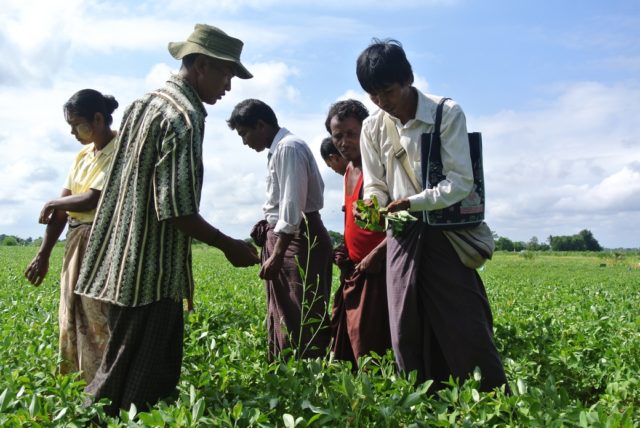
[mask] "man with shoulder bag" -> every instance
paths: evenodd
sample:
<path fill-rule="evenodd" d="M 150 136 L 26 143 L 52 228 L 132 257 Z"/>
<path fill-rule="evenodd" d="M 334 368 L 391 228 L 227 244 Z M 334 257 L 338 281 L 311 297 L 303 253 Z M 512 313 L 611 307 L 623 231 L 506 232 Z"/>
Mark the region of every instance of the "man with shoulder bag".
<path fill-rule="evenodd" d="M 419 220 L 406 225 L 401 233 L 387 232 L 387 289 L 392 343 L 398 366 L 404 372 L 417 371 L 417 379 L 420 383 L 432 378 L 436 390 L 452 375 L 463 381 L 479 366 L 482 377 L 480 385 L 484 392 L 503 385 L 508 390 L 505 373 L 493 339 L 491 308 L 481 279 L 475 270 L 493 251 L 491 232 L 482 221 L 484 200 L 483 189 L 474 186 L 474 171 L 464 113 L 456 102 L 420 92 L 413 85 L 414 78 L 411 66 L 399 42 L 393 40 L 375 41 L 359 55 L 357 62 L 357 76 L 362 87 L 380 109 L 365 120 L 362 127 L 361 144 L 365 199 L 377 198 L 381 206 L 386 205 L 389 212 L 407 210 L 418 214 Z M 440 109 L 440 129 L 434 129 Z M 422 187 L 416 177 L 422 177 Z"/>

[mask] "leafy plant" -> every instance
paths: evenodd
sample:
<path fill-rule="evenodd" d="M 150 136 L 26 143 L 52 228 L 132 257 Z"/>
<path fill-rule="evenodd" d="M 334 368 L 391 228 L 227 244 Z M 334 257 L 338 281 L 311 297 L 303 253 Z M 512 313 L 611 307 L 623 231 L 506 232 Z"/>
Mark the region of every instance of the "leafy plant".
<path fill-rule="evenodd" d="M 358 215 L 355 219 L 357 225 L 362 228 L 373 231 L 384 231 L 386 228 L 381 221 L 383 217 L 382 217 L 386 212 L 386 208 L 381 208 L 377 198 L 375 195 L 370 199 L 370 203 L 367 203 L 363 200 L 356 200 L 356 208 Z"/>
<path fill-rule="evenodd" d="M 356 201 L 356 207 L 358 214 L 355 221 L 358 226 L 364 229 L 378 232 L 386 230 L 390 228 L 395 236 L 402 232 L 406 224 L 418 220 L 407 211 L 403 210 L 395 212 L 390 212 L 385 208 L 380 206 L 377 198 L 374 194 L 368 204 L 363 200 Z"/>
<path fill-rule="evenodd" d="M 37 248 L 18 246 L 0 248 L 0 427 L 57 426 L 162 427 L 280 427 L 292 424 L 297 427 L 345 426 L 416 427 L 428 426 L 569 427 L 640 427 L 640 270 L 628 269 L 628 263 L 638 264 L 638 255 L 629 255 L 625 263 L 613 263 L 601 269 L 603 259 L 595 254 L 563 253 L 537 253 L 531 260 L 512 253 L 496 253 L 480 272 L 493 310 L 495 341 L 504 363 L 512 394 L 499 390 L 486 393 L 477 390 L 482 374 L 477 370 L 467 379 L 450 379 L 443 389 L 433 394 L 426 385 L 415 385 L 415 374 L 398 374 L 392 353 L 362 357 L 355 372 L 350 365 L 331 359 L 297 359 L 290 356 L 268 363 L 264 315 L 266 311 L 262 280 L 257 277 L 257 267 L 233 269 L 219 251 L 201 246 L 193 248 L 196 309 L 185 318 L 183 366 L 177 394 L 160 402 L 144 413 L 132 408 L 123 410 L 118 418 L 105 417 L 101 402 L 85 407 L 84 382 L 75 375 L 58 375 L 57 310 L 61 248 L 53 250 L 50 273 L 39 288 L 31 287 L 21 275 Z"/>

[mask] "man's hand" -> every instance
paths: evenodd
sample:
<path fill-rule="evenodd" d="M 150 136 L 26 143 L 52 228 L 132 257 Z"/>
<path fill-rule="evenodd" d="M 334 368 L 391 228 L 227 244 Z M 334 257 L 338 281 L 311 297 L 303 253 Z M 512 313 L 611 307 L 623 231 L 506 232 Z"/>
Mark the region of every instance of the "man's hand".
<path fill-rule="evenodd" d="M 409 210 L 410 206 L 410 201 L 406 198 L 402 198 L 404 199 L 399 199 L 392 202 L 386 207 L 389 212 L 395 212 L 405 210 Z"/>
<path fill-rule="evenodd" d="M 207 244 L 220 249 L 231 264 L 236 267 L 244 267 L 254 265 L 260 262 L 255 246 L 242 240 L 229 237 L 208 223 L 201 215 L 196 213 L 170 219 L 176 227 L 184 233 Z"/>
<path fill-rule="evenodd" d="M 372 274 L 381 272 L 383 268 L 386 264 L 386 238 L 377 246 L 355 266 L 355 272 L 361 272 L 372 273 Z"/>
<path fill-rule="evenodd" d="M 254 265 L 260 262 L 255 246 L 252 244 L 239 239 L 230 239 L 223 251 L 228 261 L 235 267 L 245 267 Z"/>
<path fill-rule="evenodd" d="M 284 262 L 284 257 L 280 256 L 276 254 L 272 254 L 264 263 L 261 268 L 259 275 L 261 279 L 270 280 L 276 280 L 283 266 Z"/>
<path fill-rule="evenodd" d="M 294 235 L 281 232 L 277 234 L 277 239 L 272 252 L 262 266 L 259 274 L 260 278 L 267 280 L 276 280 L 283 267 L 286 251 L 289 245 L 293 239 Z"/>
<path fill-rule="evenodd" d="M 32 261 L 25 270 L 24 274 L 27 280 L 32 284 L 36 286 L 40 285 L 44 279 L 48 271 L 49 267 L 49 258 L 39 253 L 38 253 Z"/>

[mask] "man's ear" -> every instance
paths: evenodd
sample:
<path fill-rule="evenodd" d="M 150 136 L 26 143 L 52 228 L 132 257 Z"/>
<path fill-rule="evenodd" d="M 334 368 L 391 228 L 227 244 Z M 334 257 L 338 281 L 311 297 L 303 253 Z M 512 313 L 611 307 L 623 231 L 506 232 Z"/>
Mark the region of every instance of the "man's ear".
<path fill-rule="evenodd" d="M 204 56 L 206 55 L 198 54 L 194 61 L 193 66 L 193 68 L 198 72 L 196 73 L 202 74 L 204 73 L 208 63 L 207 58 Z"/>

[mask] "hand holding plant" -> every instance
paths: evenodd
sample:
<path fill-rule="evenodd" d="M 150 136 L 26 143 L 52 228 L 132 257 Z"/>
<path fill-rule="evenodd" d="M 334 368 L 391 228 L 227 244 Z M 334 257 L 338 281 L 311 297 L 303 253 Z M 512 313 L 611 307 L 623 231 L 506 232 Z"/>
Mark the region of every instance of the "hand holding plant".
<path fill-rule="evenodd" d="M 418 220 L 405 209 L 410 207 L 408 200 L 404 199 L 392 202 L 387 208 L 381 208 L 375 195 L 369 200 L 360 200 L 356 201 L 356 224 L 363 229 L 374 231 L 383 231 L 391 228 L 394 236 L 401 233 L 407 223 Z M 384 224 L 381 223 L 384 218 Z"/>

